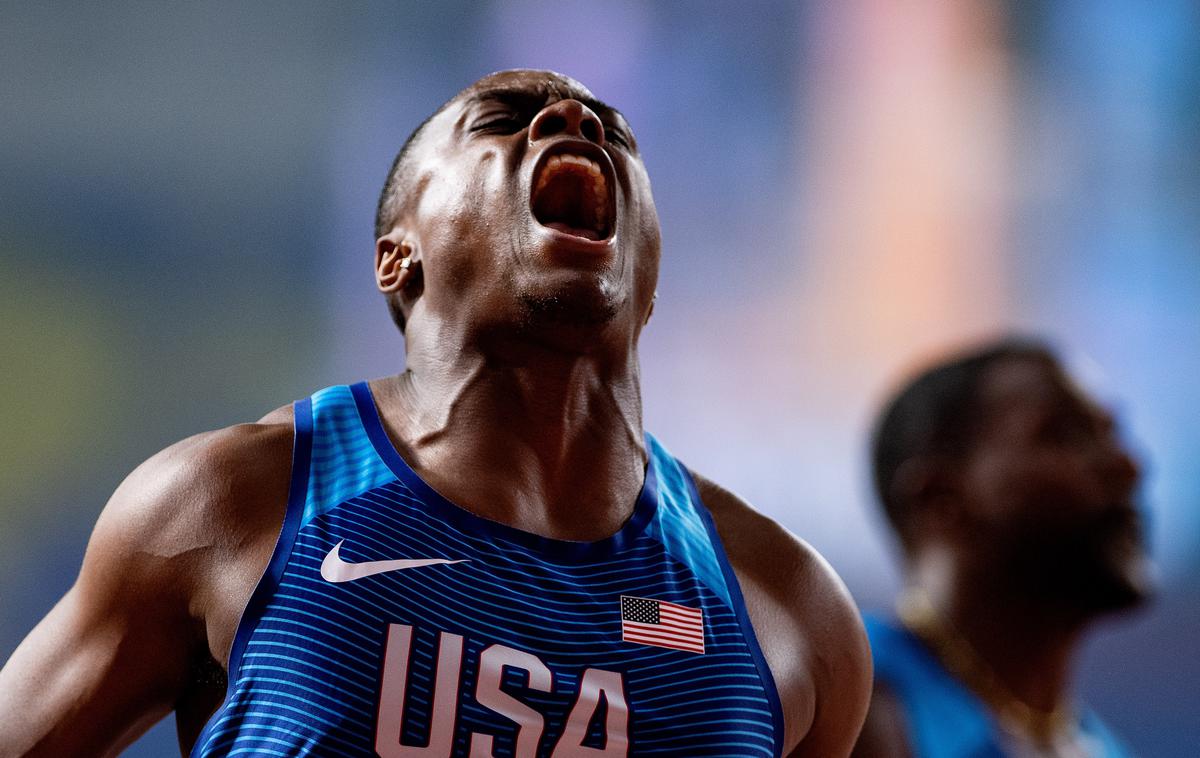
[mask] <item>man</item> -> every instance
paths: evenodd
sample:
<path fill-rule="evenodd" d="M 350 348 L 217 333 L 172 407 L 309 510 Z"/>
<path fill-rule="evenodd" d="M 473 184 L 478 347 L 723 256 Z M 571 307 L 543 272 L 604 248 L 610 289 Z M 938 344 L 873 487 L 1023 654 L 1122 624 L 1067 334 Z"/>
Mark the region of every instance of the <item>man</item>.
<path fill-rule="evenodd" d="M 488 75 L 452 99 L 415 132 L 393 164 L 377 213 L 376 279 L 406 340 L 407 371 L 399 376 L 326 390 L 258 421 L 191 438 L 149 459 L 120 486 L 98 521 L 77 584 L 18 649 L 0 676 L 0 755 L 108 755 L 174 709 L 182 748 L 195 755 L 566 756 L 839 756 L 850 751 L 869 700 L 870 662 L 860 621 L 841 583 L 816 553 L 734 496 L 683 467 L 642 430 L 637 342 L 652 309 L 660 254 L 659 223 L 636 141 L 623 117 L 570 78 L 536 70 Z"/>
<path fill-rule="evenodd" d="M 1140 471 L 1118 438 L 1112 416 L 1072 382 L 1050 349 L 1036 342 L 1004 340 L 929 368 L 904 387 L 887 405 L 876 428 L 872 455 L 877 492 L 904 552 L 907 589 L 899 605 L 900 625 L 868 621 L 877 678 L 870 713 L 854 755 L 868 757 L 958 758 L 992 756 L 1114 757 L 1127 755 L 1096 717 L 1073 701 L 1070 670 L 1086 628 L 1098 618 L 1139 603 L 1148 591 L 1148 572 L 1134 499 Z"/>

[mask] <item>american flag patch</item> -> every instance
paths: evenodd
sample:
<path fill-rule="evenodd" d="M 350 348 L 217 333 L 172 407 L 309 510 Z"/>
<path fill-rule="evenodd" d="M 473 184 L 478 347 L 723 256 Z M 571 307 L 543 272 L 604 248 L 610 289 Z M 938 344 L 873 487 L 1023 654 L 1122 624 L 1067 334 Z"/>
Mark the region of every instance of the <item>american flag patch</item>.
<path fill-rule="evenodd" d="M 704 654 L 703 610 L 686 607 L 663 601 L 622 595 L 620 599 L 622 624 L 622 640 L 630 642 Z"/>

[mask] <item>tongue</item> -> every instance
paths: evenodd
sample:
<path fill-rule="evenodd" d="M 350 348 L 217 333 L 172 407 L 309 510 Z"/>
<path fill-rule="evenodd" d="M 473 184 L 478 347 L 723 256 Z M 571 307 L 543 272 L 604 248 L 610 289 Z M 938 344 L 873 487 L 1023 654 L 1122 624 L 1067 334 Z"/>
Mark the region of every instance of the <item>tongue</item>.
<path fill-rule="evenodd" d="M 562 222 L 553 221 L 546 224 L 547 227 L 551 228 L 564 233 L 594 241 L 599 239 L 599 235 L 597 231 L 590 229 L 574 227 Z"/>

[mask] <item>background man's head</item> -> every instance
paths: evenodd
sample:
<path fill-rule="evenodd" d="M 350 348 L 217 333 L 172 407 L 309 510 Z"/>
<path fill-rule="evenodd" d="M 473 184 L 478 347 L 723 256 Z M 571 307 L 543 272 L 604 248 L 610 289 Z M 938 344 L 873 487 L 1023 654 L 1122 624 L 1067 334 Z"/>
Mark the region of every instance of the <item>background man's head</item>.
<path fill-rule="evenodd" d="M 872 455 L 877 494 L 910 562 L 935 550 L 978 572 L 989 573 L 1030 594 L 1087 611 L 1126 606 L 1138 600 L 1147 590 L 1146 563 L 1134 494 L 1140 477 L 1138 467 L 1119 439 L 1113 418 L 1070 379 L 1051 348 L 1031 340 L 1001 340 L 930 367 L 902 387 L 885 406 L 874 431 Z"/>
<path fill-rule="evenodd" d="M 593 342 L 598 329 L 635 341 L 651 306 L 660 255 L 659 225 L 646 172 L 630 129 L 620 112 L 598 100 L 578 82 L 553 72 L 518 70 L 489 75 L 454 96 L 415 130 L 396 158 L 382 192 L 376 214 L 376 276 L 398 325 L 410 332 L 414 323 L 428 318 L 440 328 L 478 333 L 524 327 L 531 333 L 580 346 Z"/>

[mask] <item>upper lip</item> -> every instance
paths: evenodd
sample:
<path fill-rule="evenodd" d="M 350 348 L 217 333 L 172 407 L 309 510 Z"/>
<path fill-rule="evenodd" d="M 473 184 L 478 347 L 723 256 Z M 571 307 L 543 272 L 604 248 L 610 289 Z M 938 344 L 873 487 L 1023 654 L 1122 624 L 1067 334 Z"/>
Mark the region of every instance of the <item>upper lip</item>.
<path fill-rule="evenodd" d="M 561 138 L 544 147 L 536 160 L 529 180 L 529 204 L 532 209 L 533 194 L 542 170 L 549 159 L 556 155 L 568 154 L 581 156 L 595 161 L 599 166 L 604 179 L 608 196 L 608 206 L 610 218 L 608 222 L 608 239 L 615 236 L 618 214 L 615 191 L 615 170 L 610 156 L 601 146 L 588 140 L 572 138 Z"/>
<path fill-rule="evenodd" d="M 1122 498 L 1113 501 L 1103 508 L 1099 516 L 1100 520 L 1111 527 L 1122 530 L 1132 530 L 1139 533 L 1144 527 L 1144 519 L 1143 512 L 1132 499 Z"/>

